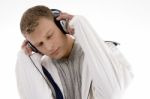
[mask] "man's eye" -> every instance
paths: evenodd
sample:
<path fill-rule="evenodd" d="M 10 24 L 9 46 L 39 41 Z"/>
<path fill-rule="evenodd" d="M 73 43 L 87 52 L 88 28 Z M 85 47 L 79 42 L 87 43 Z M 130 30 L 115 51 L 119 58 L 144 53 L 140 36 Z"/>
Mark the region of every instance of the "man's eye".
<path fill-rule="evenodd" d="M 43 44 L 43 42 L 40 42 L 38 45 L 38 47 L 42 46 Z"/>
<path fill-rule="evenodd" d="M 51 35 L 46 37 L 48 38 L 46 39 L 49 39 L 53 36 Z"/>
<path fill-rule="evenodd" d="M 47 36 L 47 39 L 51 38 L 49 37 L 51 36 Z"/>

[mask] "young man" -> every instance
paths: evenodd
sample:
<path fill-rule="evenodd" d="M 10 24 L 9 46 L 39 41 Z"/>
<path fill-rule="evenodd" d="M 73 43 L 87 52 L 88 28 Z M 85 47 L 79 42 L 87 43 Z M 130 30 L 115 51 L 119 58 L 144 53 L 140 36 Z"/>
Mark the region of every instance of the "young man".
<path fill-rule="evenodd" d="M 42 6 L 34 6 L 26 11 L 23 15 L 21 21 L 20 25 L 22 33 L 26 39 L 22 47 L 23 51 L 20 52 L 18 57 L 16 70 L 18 86 L 20 95 L 22 99 L 118 99 L 128 80 L 129 76 L 124 76 L 125 74 L 129 75 L 128 69 L 125 67 L 121 68 L 117 65 L 120 63 L 112 53 L 112 52 L 104 42 L 98 38 L 95 33 L 87 22 L 83 17 L 68 15 L 70 14 L 63 14 L 57 19 L 65 19 L 70 20 L 69 25 L 70 27 L 74 28 L 75 35 L 71 36 L 73 35 L 63 33 L 55 23 L 54 18 L 51 11 L 48 7 Z M 40 52 L 38 53 L 31 54 L 32 49 L 28 47 L 29 42 Z M 25 53 L 29 54 L 29 58 Z"/>
<path fill-rule="evenodd" d="M 22 17 L 20 25 L 21 31 L 22 33 L 26 39 L 22 47 L 26 54 L 30 54 L 31 53 L 31 49 L 27 46 L 28 42 L 29 42 L 35 47 L 43 54 L 51 58 L 52 61 L 55 65 L 57 69 L 63 88 L 64 95 L 64 99 L 81 99 L 81 74 L 82 62 L 84 55 L 81 48 L 75 41 L 74 37 L 68 34 L 62 33 L 62 31 L 56 25 L 54 21 L 54 18 L 50 9 L 46 7 L 42 6 L 36 6 L 27 10 Z M 73 17 L 64 13 L 62 16 L 63 18 L 67 17 L 67 19 L 69 19 Z"/>

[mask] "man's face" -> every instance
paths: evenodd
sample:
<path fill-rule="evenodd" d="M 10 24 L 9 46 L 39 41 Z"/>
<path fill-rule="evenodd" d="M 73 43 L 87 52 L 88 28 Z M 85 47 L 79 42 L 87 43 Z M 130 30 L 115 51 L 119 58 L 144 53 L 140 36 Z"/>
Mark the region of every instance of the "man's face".
<path fill-rule="evenodd" d="M 38 26 L 36 27 L 35 28 L 34 32 L 33 32 L 29 34 L 25 34 L 26 39 L 39 50 L 39 51 L 48 56 L 51 58 L 55 59 L 59 59 L 63 57 L 66 53 L 68 48 L 67 44 L 67 40 L 66 35 L 63 34 L 58 28 L 53 21 L 46 18 L 40 18 Z"/>

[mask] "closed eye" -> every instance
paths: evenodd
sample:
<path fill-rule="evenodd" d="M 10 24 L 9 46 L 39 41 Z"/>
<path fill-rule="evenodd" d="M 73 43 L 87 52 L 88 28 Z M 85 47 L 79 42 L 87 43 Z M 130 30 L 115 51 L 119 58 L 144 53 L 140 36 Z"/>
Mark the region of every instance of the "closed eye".
<path fill-rule="evenodd" d="M 47 36 L 47 39 L 50 39 L 51 37 L 52 36 Z"/>
<path fill-rule="evenodd" d="M 43 44 L 43 42 L 40 42 L 38 45 L 38 47 L 41 47 Z"/>
<path fill-rule="evenodd" d="M 49 35 L 45 38 L 49 39 L 54 35 L 52 34 L 53 35 Z"/>

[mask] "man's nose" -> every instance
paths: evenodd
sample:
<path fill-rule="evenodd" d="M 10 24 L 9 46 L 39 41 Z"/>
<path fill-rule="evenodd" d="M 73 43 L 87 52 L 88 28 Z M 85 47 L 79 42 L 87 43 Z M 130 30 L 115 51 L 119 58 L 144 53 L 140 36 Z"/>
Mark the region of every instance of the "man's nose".
<path fill-rule="evenodd" d="M 54 43 L 50 43 L 49 42 L 45 43 L 45 46 L 46 50 L 52 52 L 54 49 Z"/>

